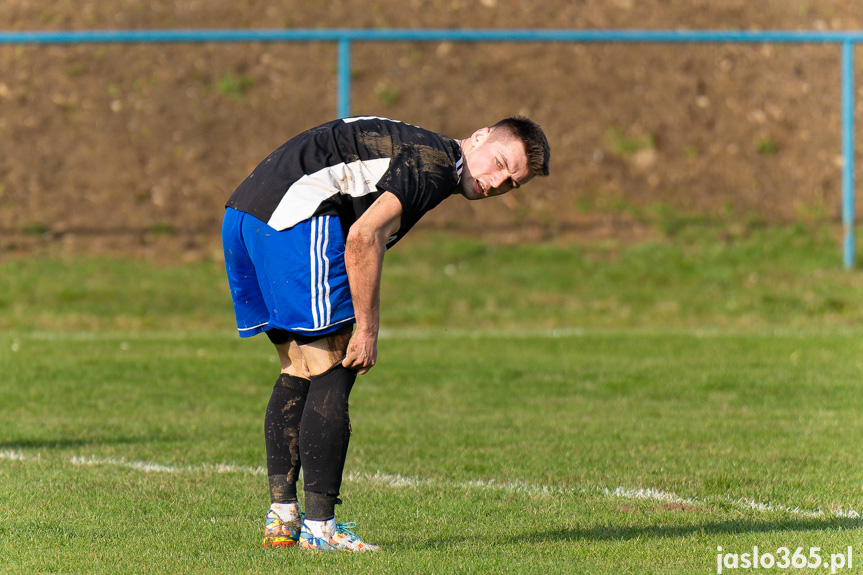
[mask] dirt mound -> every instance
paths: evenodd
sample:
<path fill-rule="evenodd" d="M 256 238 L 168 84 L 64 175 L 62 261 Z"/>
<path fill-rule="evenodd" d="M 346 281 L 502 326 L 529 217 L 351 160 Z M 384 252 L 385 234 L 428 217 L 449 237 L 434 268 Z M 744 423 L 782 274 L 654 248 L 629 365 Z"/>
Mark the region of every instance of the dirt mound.
<path fill-rule="evenodd" d="M 426 218 L 422 225 L 468 231 L 479 229 L 505 240 L 626 234 L 640 238 L 639 215 L 664 210 L 781 220 L 836 220 L 840 212 L 840 67 L 838 47 L 789 45 L 610 45 L 463 43 L 355 43 L 352 50 L 353 113 L 389 116 L 460 138 L 513 112 L 528 114 L 544 126 L 552 145 L 552 175 L 502 199 L 469 203 L 453 197 Z M 190 259 L 209 257 L 217 248 L 223 201 L 265 155 L 292 135 L 336 116 L 336 47 L 331 44 L 248 44 L 0 46 L 0 254 L 45 243 L 71 250 L 165 253 Z M 857 5 L 836 0 L 805 1 L 582 0 L 535 3 L 476 0 L 297 1 L 277 6 L 264 1 L 56 2 L 49 0 L 6 0 L 0 8 L 6 30 L 213 28 L 448 28 L 859 29 L 861 14 Z"/>

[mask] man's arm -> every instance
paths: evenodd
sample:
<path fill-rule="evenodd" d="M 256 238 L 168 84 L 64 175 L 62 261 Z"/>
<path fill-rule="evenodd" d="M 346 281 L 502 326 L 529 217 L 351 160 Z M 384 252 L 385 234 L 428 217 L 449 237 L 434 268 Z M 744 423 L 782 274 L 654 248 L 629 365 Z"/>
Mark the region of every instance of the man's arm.
<path fill-rule="evenodd" d="M 356 329 L 348 344 L 346 356 L 342 364 L 345 368 L 357 370 L 360 375 L 369 371 L 376 362 L 379 325 L 380 282 L 384 255 L 388 238 L 397 232 L 401 223 L 402 207 L 398 198 L 390 192 L 384 192 L 351 227 L 346 240 L 345 255 L 345 262 L 353 303 L 356 320 Z"/>

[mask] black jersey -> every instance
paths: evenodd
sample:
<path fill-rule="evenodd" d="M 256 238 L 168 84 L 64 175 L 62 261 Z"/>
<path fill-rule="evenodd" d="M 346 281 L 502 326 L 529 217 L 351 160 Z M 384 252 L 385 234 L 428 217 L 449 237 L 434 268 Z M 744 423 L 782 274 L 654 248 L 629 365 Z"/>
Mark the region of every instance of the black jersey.
<path fill-rule="evenodd" d="M 457 141 L 412 125 L 377 117 L 355 117 L 330 122 L 297 135 L 269 155 L 240 185 L 227 202 L 227 206 L 250 214 L 278 230 L 284 230 L 317 215 L 337 215 L 346 231 L 385 190 L 393 193 L 402 203 L 401 229 L 388 241 L 388 247 L 394 244 L 428 212 L 456 190 L 462 168 L 462 154 Z"/>

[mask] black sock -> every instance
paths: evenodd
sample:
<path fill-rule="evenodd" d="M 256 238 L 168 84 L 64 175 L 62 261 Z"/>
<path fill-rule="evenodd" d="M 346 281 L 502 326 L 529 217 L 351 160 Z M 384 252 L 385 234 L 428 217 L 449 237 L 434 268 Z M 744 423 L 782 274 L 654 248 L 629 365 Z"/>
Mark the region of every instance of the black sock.
<path fill-rule="evenodd" d="M 299 444 L 300 424 L 309 389 L 309 380 L 285 374 L 281 374 L 274 387 L 267 409 L 265 419 L 265 434 L 269 488 L 272 503 L 281 503 L 297 501 L 296 483 L 298 478 L 301 461 Z"/>
<path fill-rule="evenodd" d="M 327 372 L 312 377 L 300 428 L 300 452 L 303 465 L 306 519 L 322 521 L 334 517 L 334 506 L 339 502 L 338 498 L 351 430 L 348 409 L 348 398 L 357 374 L 338 364 Z"/>

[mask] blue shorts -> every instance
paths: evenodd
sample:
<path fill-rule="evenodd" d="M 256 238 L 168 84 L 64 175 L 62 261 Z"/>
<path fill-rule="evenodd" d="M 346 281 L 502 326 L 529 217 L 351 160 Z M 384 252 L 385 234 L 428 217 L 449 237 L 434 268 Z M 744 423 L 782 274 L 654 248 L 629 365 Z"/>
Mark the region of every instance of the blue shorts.
<path fill-rule="evenodd" d="M 280 329 L 307 336 L 326 335 L 354 322 L 353 306 L 344 261 L 345 239 L 338 216 L 314 217 L 283 231 L 277 231 L 251 215 L 227 207 L 223 223 L 222 236 L 227 274 L 240 337 L 249 337 L 271 329 Z"/>

